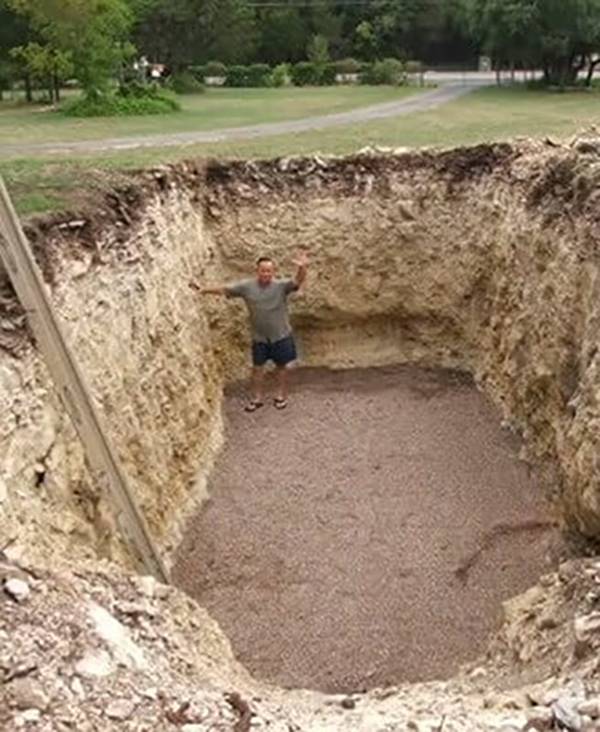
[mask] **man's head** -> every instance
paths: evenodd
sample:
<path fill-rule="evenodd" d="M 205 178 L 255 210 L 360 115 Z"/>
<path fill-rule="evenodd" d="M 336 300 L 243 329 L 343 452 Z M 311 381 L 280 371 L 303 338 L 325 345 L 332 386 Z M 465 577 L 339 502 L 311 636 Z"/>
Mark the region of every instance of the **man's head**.
<path fill-rule="evenodd" d="M 274 277 L 275 267 L 273 261 L 267 257 L 260 257 L 257 262 L 257 277 L 259 284 L 265 286 L 271 283 Z"/>

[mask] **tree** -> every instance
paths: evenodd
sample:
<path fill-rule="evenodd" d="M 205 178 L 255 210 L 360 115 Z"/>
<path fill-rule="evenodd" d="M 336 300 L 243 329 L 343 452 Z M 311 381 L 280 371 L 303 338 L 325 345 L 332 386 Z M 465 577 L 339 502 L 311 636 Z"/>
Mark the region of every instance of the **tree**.
<path fill-rule="evenodd" d="M 141 53 L 154 61 L 166 64 L 174 71 L 179 71 L 194 63 L 203 63 L 214 58 L 227 63 L 238 63 L 251 60 L 255 49 L 256 39 L 254 12 L 243 0 L 130 0 L 136 16 L 133 38 Z"/>
<path fill-rule="evenodd" d="M 512 67 L 519 62 L 542 67 L 547 84 L 562 86 L 573 83 L 585 65 L 592 62 L 592 56 L 600 50 L 600 0 L 466 0 L 464 10 L 472 35 L 499 64 L 507 64 Z"/>
<path fill-rule="evenodd" d="M 311 37 L 307 46 L 307 54 L 308 60 L 315 64 L 315 65 L 322 66 L 326 65 L 330 60 L 329 51 L 329 44 L 327 38 L 318 34 Z"/>
<path fill-rule="evenodd" d="M 342 32 L 343 22 L 343 9 L 333 0 L 319 0 L 304 11 L 306 15 L 305 22 L 306 28 L 310 38 L 316 35 L 324 37 L 327 42 L 329 51 L 333 54 L 339 54 L 343 52 L 344 48 L 344 41 Z"/>
<path fill-rule="evenodd" d="M 25 19 L 13 11 L 4 0 L 0 0 L 0 94 L 3 89 L 9 88 L 14 80 L 21 74 L 24 81 L 27 101 L 32 101 L 31 80 L 26 70 L 20 69 L 9 53 L 14 46 L 24 45 L 33 40 L 33 35 Z"/>
<path fill-rule="evenodd" d="M 267 63 L 274 64 L 285 62 L 296 62 L 305 58 L 305 53 L 309 36 L 306 22 L 296 8 L 276 8 L 261 12 L 259 16 L 259 24 L 260 32 L 258 46 L 258 52 L 261 59 Z"/>
<path fill-rule="evenodd" d="M 373 61 L 377 56 L 377 37 L 372 24 L 368 20 L 363 20 L 356 26 L 354 37 L 354 49 L 359 57 L 367 61 Z"/>
<path fill-rule="evenodd" d="M 131 56 L 133 49 L 128 40 L 128 35 L 133 19 L 131 11 L 125 0 L 6 0 L 11 8 L 30 19 L 32 26 L 51 47 L 71 56 L 75 74 L 87 95 L 92 96 L 106 92 L 112 79 L 118 71 L 120 66 Z"/>
<path fill-rule="evenodd" d="M 16 47 L 11 50 L 11 57 L 15 59 L 31 78 L 47 88 L 49 96 L 51 102 L 58 102 L 60 98 L 60 83 L 73 73 L 73 65 L 69 54 L 47 45 L 43 46 L 34 42 L 25 45 Z"/>

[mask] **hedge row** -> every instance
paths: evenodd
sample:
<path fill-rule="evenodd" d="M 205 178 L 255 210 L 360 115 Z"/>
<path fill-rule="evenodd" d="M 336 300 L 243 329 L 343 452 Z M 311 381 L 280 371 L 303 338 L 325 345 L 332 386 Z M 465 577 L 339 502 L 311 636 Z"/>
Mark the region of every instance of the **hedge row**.
<path fill-rule="evenodd" d="M 202 84 L 206 78 L 222 78 L 226 87 L 257 87 L 280 86 L 291 83 L 297 86 L 317 86 L 334 85 L 337 75 L 356 75 L 361 83 L 372 84 L 406 84 L 408 74 L 416 74 L 423 70 L 422 65 L 415 61 L 403 62 L 397 59 L 386 59 L 372 63 L 366 63 L 350 58 L 330 63 L 322 64 L 306 61 L 293 64 L 282 64 L 274 68 L 261 64 L 226 66 L 219 62 L 211 62 L 202 66 L 193 66 L 188 70 Z"/>

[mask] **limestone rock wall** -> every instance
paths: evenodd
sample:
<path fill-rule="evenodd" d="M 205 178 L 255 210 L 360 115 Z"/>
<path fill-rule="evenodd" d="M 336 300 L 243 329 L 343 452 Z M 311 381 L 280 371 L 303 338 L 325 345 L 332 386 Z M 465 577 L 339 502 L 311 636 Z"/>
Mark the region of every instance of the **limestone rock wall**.
<path fill-rule="evenodd" d="M 189 287 L 189 281 L 226 281 L 246 276 L 261 253 L 274 257 L 283 273 L 293 273 L 293 257 L 301 246 L 313 255 L 307 291 L 295 297 L 292 311 L 304 363 L 341 367 L 409 362 L 469 369 L 500 406 L 506 419 L 525 435 L 529 454 L 546 464 L 556 497 L 571 525 L 591 536 L 600 533 L 598 328 L 598 156 L 594 145 L 558 148 L 532 142 L 431 153 L 357 155 L 349 158 L 187 165 L 134 177 L 130 186 L 83 216 L 37 222 L 30 232 L 51 293 L 154 535 L 165 549 L 175 541 L 188 510 L 203 496 L 203 480 L 221 440 L 220 397 L 224 381 L 244 375 L 248 353 L 245 314 L 239 303 L 201 297 Z M 24 335 L 21 315 L 9 294 L 2 297 L 0 372 L 0 533 L 43 551 L 120 553 L 109 513 L 85 471 L 81 448 L 53 393 L 45 368 Z"/>
<path fill-rule="evenodd" d="M 220 404 L 223 372 L 210 336 L 211 323 L 188 284 L 215 253 L 199 212 L 174 184 L 165 192 L 150 191 L 135 223 L 124 208 L 117 219 L 104 223 L 102 215 L 89 234 L 54 223 L 47 231 L 31 230 L 34 241 L 47 247 L 37 255 L 45 271 L 53 301 L 78 360 L 152 532 L 166 550 L 178 537 L 175 515 L 183 517 L 188 496 L 203 491 L 201 467 L 208 469 L 221 441 Z M 32 552 L 93 553 L 125 559 L 108 502 L 99 496 L 86 468 L 80 442 L 53 391 L 47 370 L 36 352 L 26 342 L 1 355 L 2 405 L 0 448 L 4 489 L 0 506 L 1 534 Z"/>

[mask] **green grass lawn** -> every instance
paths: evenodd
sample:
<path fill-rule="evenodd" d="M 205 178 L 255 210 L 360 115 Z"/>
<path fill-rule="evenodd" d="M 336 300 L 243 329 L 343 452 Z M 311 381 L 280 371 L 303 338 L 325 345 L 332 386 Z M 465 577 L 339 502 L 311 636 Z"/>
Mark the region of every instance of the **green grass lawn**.
<path fill-rule="evenodd" d="M 67 117 L 51 108 L 38 105 L 31 107 L 11 102 L 0 102 L 0 145 L 85 140 L 177 132 L 197 131 L 281 121 L 350 110 L 358 107 L 401 99 L 421 91 L 414 87 L 393 87 L 342 86 L 333 88 L 233 89 L 209 89 L 203 94 L 181 96 L 182 111 L 170 114 L 129 117 L 80 119 Z"/>
<path fill-rule="evenodd" d="M 266 157 L 317 152 L 342 154 L 352 152 L 369 145 L 402 147 L 462 145 L 494 140 L 503 140 L 521 136 L 542 136 L 567 137 L 581 129 L 600 122 L 600 93 L 577 92 L 562 94 L 517 88 L 486 88 L 435 110 L 398 118 L 344 126 L 318 131 L 269 137 L 245 141 L 154 149 L 131 150 L 79 158 L 49 158 L 9 160 L 0 162 L 0 174 L 4 175 L 20 211 L 24 214 L 62 207 L 71 200 L 75 192 L 83 187 L 102 188 L 118 177 L 118 170 L 149 166 L 191 157 Z"/>

